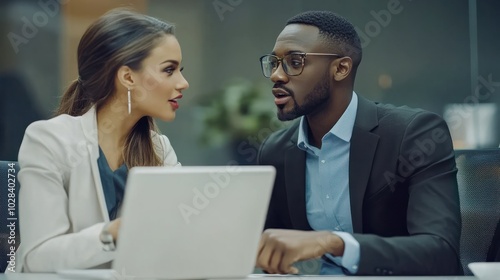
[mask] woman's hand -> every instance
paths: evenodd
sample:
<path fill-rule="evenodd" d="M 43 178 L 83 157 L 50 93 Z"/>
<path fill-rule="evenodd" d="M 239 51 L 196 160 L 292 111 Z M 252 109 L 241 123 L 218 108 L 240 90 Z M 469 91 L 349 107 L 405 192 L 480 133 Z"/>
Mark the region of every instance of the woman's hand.
<path fill-rule="evenodd" d="M 118 218 L 110 222 L 109 227 L 108 225 L 108 230 L 109 232 L 112 236 L 115 241 L 118 239 L 118 234 L 121 222 L 121 218 Z"/>

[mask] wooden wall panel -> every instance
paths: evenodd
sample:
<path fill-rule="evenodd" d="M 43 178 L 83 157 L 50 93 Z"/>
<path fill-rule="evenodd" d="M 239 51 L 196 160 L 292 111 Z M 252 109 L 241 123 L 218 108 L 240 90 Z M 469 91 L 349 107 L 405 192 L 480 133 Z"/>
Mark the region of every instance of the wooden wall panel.
<path fill-rule="evenodd" d="M 119 7 L 131 7 L 138 12 L 147 13 L 148 1 L 146 0 L 91 0 L 79 1 L 73 0 L 65 0 L 61 6 L 63 12 L 61 44 L 62 44 L 61 53 L 61 76 L 62 88 L 66 88 L 78 75 L 77 70 L 77 48 L 81 37 L 89 25 L 99 17 L 111 9 Z"/>

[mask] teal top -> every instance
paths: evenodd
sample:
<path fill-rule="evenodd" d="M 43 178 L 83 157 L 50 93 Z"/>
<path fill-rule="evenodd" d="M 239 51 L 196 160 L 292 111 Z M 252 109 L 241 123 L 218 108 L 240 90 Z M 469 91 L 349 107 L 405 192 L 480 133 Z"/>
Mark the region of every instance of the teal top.
<path fill-rule="evenodd" d="M 125 187 L 128 171 L 126 164 L 122 164 L 119 168 L 114 171 L 110 168 L 106 158 L 103 152 L 99 146 L 99 157 L 97 161 L 102 185 L 109 217 L 110 220 L 114 220 L 116 217 L 124 196 Z"/>

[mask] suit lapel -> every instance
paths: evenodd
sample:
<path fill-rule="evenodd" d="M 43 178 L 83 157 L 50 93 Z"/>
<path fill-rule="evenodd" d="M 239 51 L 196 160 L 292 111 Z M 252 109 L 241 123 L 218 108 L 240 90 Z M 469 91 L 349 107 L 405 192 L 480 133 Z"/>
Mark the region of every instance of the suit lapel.
<path fill-rule="evenodd" d="M 377 108 L 374 103 L 358 96 L 358 105 L 356 118 L 351 139 L 349 166 L 349 185 L 353 231 L 356 233 L 361 233 L 363 229 L 363 201 L 376 149 L 378 144 L 379 136 L 371 132 L 378 124 Z M 285 181 L 289 213 L 292 224 L 295 229 L 308 230 L 312 230 L 307 219 L 305 202 L 305 171 L 306 157 L 305 152 L 299 149 L 296 145 L 299 127 L 297 124 L 296 130 L 290 141 L 285 154 Z"/>
<path fill-rule="evenodd" d="M 358 96 L 358 106 L 355 123 L 351 140 L 349 166 L 349 186 L 353 229 L 354 233 L 363 233 L 363 217 L 362 213 L 363 209 L 363 201 L 374 157 L 378 142 L 379 136 L 370 131 L 378 125 L 377 108 L 375 104 L 365 99 Z"/>
<path fill-rule="evenodd" d="M 81 120 L 83 129 L 86 139 L 87 143 L 86 144 L 89 155 L 88 158 L 90 162 L 89 163 L 91 167 L 93 180 L 102 216 L 104 221 L 107 222 L 109 221 L 109 216 L 105 200 L 100 174 L 97 163 L 97 159 L 99 158 L 98 137 L 97 119 L 96 116 L 95 106 L 88 110 L 88 112 L 83 115 Z"/>
<path fill-rule="evenodd" d="M 284 165 L 285 173 L 285 183 L 287 196 L 288 208 L 290 214 L 290 218 L 294 229 L 307 230 L 312 230 L 308 222 L 306 213 L 305 186 L 305 167 L 306 159 L 305 152 L 299 149 L 296 145 L 299 126 L 296 126 L 296 130 L 291 139 L 285 153 L 285 161 Z"/>

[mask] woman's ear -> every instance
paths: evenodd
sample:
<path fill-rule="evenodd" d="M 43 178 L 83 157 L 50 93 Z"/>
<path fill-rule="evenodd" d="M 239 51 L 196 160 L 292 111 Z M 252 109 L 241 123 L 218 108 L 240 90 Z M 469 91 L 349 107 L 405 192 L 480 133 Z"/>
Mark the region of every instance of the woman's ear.
<path fill-rule="evenodd" d="M 352 70 L 353 66 L 353 62 L 351 58 L 346 56 L 338 59 L 334 60 L 332 64 L 332 68 L 333 78 L 337 81 L 341 81 L 347 78 Z"/>
<path fill-rule="evenodd" d="M 135 84 L 134 77 L 134 73 L 131 68 L 125 65 L 119 68 L 117 72 L 117 77 L 116 77 L 119 83 L 123 85 L 126 88 L 132 88 Z"/>

